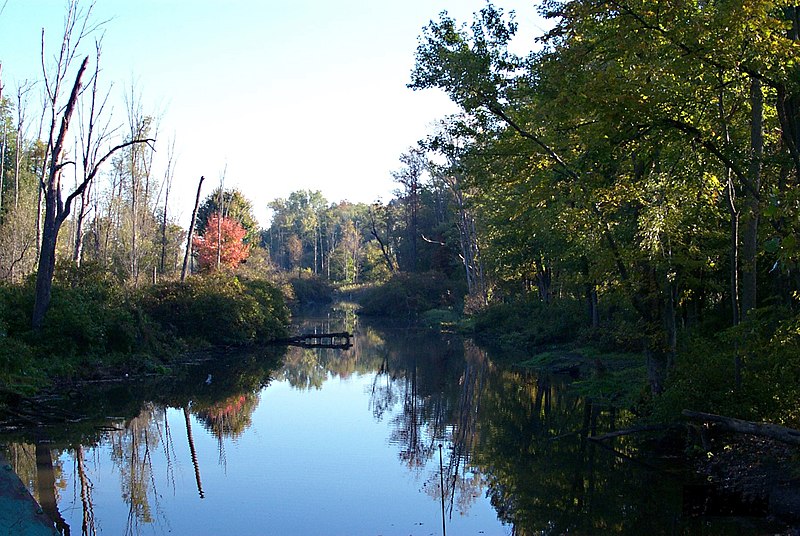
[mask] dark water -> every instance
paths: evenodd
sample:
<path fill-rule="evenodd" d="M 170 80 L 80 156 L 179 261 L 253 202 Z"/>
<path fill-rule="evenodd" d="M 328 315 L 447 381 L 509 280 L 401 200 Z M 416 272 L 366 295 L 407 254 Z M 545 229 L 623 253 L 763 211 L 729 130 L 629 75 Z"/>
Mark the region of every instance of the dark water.
<path fill-rule="evenodd" d="M 627 425 L 630 414 L 588 402 L 570 393 L 567 378 L 526 373 L 496 365 L 489 354 L 467 340 L 405 329 L 368 326 L 344 310 L 302 321 L 301 332 L 354 330 L 354 346 L 348 350 L 289 348 L 227 353 L 188 368 L 176 378 L 93 386 L 73 393 L 57 409 L 76 423 L 20 430 L 0 438 L 14 468 L 64 534 L 283 535 L 439 535 L 444 529 L 451 535 L 616 534 L 767 534 L 757 520 L 692 516 L 687 510 L 682 480 L 660 460 L 647 459 L 640 444 L 624 438 L 610 442 L 611 450 L 586 439 L 586 433 L 600 433 Z"/>

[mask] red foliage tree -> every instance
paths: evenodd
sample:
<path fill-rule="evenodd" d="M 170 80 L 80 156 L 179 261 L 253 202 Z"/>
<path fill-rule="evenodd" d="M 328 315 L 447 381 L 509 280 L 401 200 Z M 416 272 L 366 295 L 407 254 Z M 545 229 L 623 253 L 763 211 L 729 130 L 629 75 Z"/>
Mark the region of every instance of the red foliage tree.
<path fill-rule="evenodd" d="M 201 271 L 210 271 L 216 269 L 218 256 L 220 268 L 235 268 L 247 258 L 250 250 L 249 245 L 243 242 L 246 232 L 243 226 L 237 221 L 223 216 L 220 221 L 219 213 L 214 213 L 209 216 L 204 235 L 193 237 L 193 245 L 198 254 L 198 260 Z"/>

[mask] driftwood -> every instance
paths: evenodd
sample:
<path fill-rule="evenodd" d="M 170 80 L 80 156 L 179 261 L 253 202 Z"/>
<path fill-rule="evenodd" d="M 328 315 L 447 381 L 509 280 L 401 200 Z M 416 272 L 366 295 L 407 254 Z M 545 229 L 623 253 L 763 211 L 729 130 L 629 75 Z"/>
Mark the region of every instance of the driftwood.
<path fill-rule="evenodd" d="M 747 434 L 773 439 L 790 445 L 800 446 L 800 431 L 795 429 L 790 428 L 768 423 L 760 423 L 706 413 L 687 410 L 683 410 L 682 414 L 686 417 L 693 421 L 705 423 L 713 423 L 715 427 L 722 430 L 736 433 Z"/>

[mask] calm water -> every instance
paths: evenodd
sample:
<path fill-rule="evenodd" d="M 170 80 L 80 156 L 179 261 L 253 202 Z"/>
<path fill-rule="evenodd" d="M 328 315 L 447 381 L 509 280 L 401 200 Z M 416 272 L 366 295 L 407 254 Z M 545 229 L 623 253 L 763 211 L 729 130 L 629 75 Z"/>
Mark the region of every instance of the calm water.
<path fill-rule="evenodd" d="M 628 416 L 569 394 L 566 378 L 529 375 L 495 365 L 489 355 L 468 341 L 395 328 L 369 327 L 342 311 L 303 321 L 300 332 L 355 330 L 354 346 L 348 350 L 313 349 L 263 350 L 227 354 L 189 368 L 180 378 L 101 386 L 73 394 L 64 412 L 83 419 L 68 426 L 21 431 L 0 438 L 14 468 L 61 530 L 72 534 L 285 535 L 441 535 L 443 517 L 448 535 L 608 534 L 748 534 L 757 527 L 747 520 L 721 520 L 685 515 L 679 478 L 643 462 L 636 446 L 617 439 L 614 452 L 586 440 L 583 431 L 601 432 L 624 425 Z"/>

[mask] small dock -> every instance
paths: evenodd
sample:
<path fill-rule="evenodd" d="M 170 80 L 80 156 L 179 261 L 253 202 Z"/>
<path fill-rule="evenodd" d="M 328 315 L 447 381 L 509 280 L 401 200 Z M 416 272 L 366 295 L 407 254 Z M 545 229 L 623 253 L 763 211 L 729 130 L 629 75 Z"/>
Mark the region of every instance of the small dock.
<path fill-rule="evenodd" d="M 275 341 L 276 343 L 302 347 L 305 348 L 320 348 L 343 349 L 348 349 L 352 347 L 352 334 L 348 332 L 335 332 L 333 333 L 322 333 L 304 334 Z"/>

